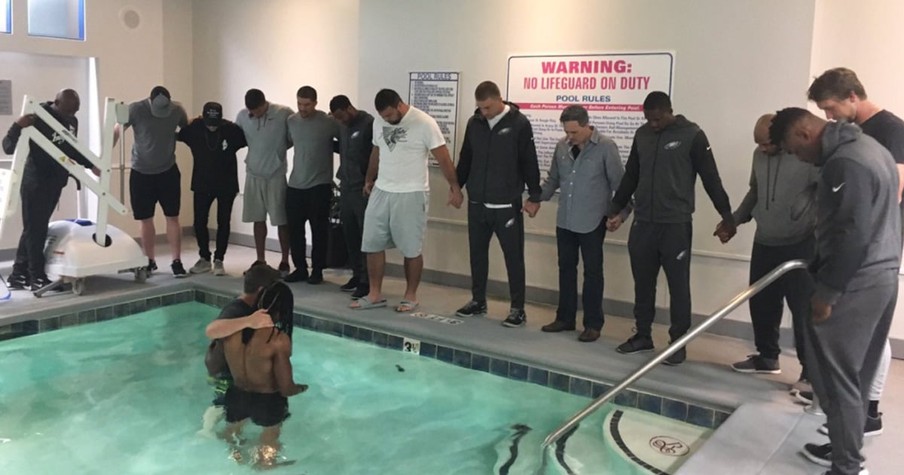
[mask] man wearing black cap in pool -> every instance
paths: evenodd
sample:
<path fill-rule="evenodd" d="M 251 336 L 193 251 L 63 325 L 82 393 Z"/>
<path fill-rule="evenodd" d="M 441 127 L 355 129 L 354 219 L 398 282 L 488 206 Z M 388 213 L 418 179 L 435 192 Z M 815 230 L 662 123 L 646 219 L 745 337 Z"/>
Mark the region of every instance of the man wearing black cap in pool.
<path fill-rule="evenodd" d="M 193 162 L 191 189 L 194 194 L 194 230 L 199 250 L 199 261 L 189 270 L 193 274 L 206 273 L 212 270 L 214 275 L 226 275 L 223 262 L 228 243 L 232 209 L 235 198 L 239 190 L 238 181 L 236 152 L 247 145 L 242 129 L 232 122 L 223 118 L 222 106 L 216 102 L 209 102 L 204 105 L 201 116 L 179 131 L 178 140 L 188 145 L 192 152 Z M 213 254 L 213 263 L 209 245 L 208 220 L 211 204 L 217 201 L 217 221 L 216 248 Z"/>
<path fill-rule="evenodd" d="M 175 158 L 176 130 L 187 126 L 187 114 L 181 105 L 171 100 L 170 92 L 164 86 L 155 86 L 147 99 L 129 104 L 129 119 L 125 126 L 133 128 L 134 141 L 132 148 L 129 184 L 131 203 L 134 219 L 140 222 L 143 249 L 148 259 L 148 273 L 157 270 L 155 258 L 155 244 L 156 231 L 154 223 L 155 208 L 159 201 L 166 219 L 166 232 L 172 258 L 171 268 L 175 277 L 186 277 L 187 274 L 181 261 L 181 228 L 178 220 L 181 201 L 181 177 Z M 118 139 L 118 128 L 113 139 Z"/>

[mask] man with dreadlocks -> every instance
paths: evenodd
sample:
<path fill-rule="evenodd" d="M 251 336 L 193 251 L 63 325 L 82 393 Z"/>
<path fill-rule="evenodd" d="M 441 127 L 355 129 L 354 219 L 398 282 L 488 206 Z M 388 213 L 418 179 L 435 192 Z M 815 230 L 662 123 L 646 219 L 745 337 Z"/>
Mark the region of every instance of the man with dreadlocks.
<path fill-rule="evenodd" d="M 282 422 L 289 417 L 287 398 L 304 392 L 308 386 L 294 383 L 291 364 L 294 297 L 288 286 L 282 282 L 276 282 L 260 292 L 255 307 L 267 310 L 273 322 L 273 328 L 246 328 L 223 339 L 226 359 L 234 381 L 225 394 L 226 419 L 228 424 L 224 435 L 231 443 L 238 437 L 245 422 L 250 418 L 254 424 L 263 427 L 259 446 L 252 457 L 260 465 L 272 465 L 281 446 L 278 440 Z M 240 461 L 241 454 L 234 449 L 233 454 Z"/>

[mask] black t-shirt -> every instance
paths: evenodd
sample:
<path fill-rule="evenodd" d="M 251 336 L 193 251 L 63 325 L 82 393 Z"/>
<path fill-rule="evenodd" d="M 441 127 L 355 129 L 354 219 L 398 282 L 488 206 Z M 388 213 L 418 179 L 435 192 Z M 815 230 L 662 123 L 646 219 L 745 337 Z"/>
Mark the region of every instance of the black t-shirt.
<path fill-rule="evenodd" d="M 225 306 L 221 311 L 217 318 L 218 319 L 232 319 L 244 317 L 251 315 L 255 310 L 252 306 L 248 305 L 244 300 L 237 298 Z"/>
<path fill-rule="evenodd" d="M 871 117 L 860 126 L 863 132 L 873 138 L 886 148 L 891 154 L 897 165 L 904 165 L 904 120 L 898 117 L 894 114 L 886 110 L 882 110 Z M 901 201 L 902 216 L 904 216 L 904 200 Z M 904 222 L 902 222 L 902 233 L 904 233 Z"/>
<path fill-rule="evenodd" d="M 178 134 L 178 140 L 184 142 L 191 149 L 193 157 L 193 168 L 191 184 L 191 191 L 214 194 L 225 193 L 238 193 L 239 189 L 238 182 L 236 151 L 248 145 L 240 127 L 224 119 L 216 131 L 212 132 L 205 126 L 203 120 L 196 118 L 188 126 L 181 129 Z"/>

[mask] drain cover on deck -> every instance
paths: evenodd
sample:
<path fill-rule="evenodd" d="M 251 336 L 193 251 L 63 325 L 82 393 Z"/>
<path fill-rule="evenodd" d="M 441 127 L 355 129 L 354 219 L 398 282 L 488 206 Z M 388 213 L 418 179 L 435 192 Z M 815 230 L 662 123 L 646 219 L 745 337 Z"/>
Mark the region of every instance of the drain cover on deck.
<path fill-rule="evenodd" d="M 603 425 L 618 447 L 618 451 L 623 457 L 655 474 L 673 474 L 683 462 L 709 438 L 710 430 L 639 410 L 619 409 L 607 415 Z"/>

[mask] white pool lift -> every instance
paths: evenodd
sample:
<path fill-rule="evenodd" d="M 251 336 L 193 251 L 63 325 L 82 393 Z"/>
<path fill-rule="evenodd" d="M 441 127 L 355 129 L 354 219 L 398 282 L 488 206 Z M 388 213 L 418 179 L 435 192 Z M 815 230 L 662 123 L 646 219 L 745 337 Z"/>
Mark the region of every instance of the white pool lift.
<path fill-rule="evenodd" d="M 138 243 L 127 233 L 108 224 L 108 211 L 112 209 L 122 215 L 126 214 L 126 207 L 110 191 L 111 164 L 115 125 L 128 122 L 128 106 L 111 98 L 105 98 L 105 113 L 102 131 L 102 149 L 99 157 L 78 141 L 76 137 L 31 97 L 25 96 L 22 115 L 34 114 L 55 130 L 54 141 L 62 139 L 95 165 L 101 172 L 99 177 L 95 177 L 83 166 L 65 155 L 56 145 L 33 127 L 23 129 L 9 170 L 0 170 L 0 236 L 6 223 L 18 210 L 22 174 L 32 141 L 44 150 L 84 186 L 97 196 L 97 222 L 81 219 L 63 220 L 50 223 L 45 247 L 46 273 L 53 279 L 52 283 L 34 292 L 35 296 L 40 297 L 47 292 L 71 283 L 71 291 L 80 296 L 84 291 L 87 277 L 96 275 L 129 272 L 134 273 L 136 281 L 142 282 L 146 279 L 148 260 Z M 0 298 L 9 291 L 4 283 L 0 283 Z M 121 162 L 120 174 L 125 173 Z"/>

